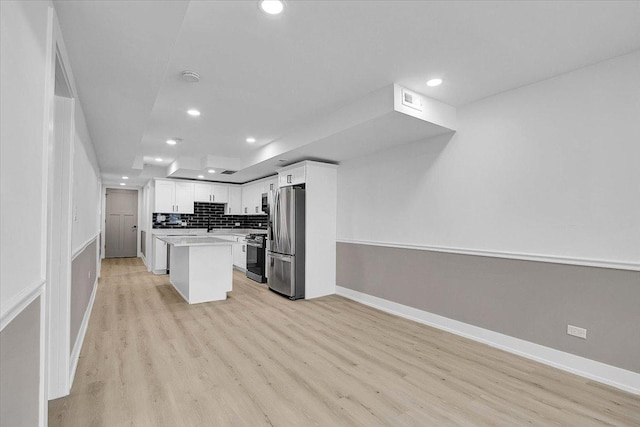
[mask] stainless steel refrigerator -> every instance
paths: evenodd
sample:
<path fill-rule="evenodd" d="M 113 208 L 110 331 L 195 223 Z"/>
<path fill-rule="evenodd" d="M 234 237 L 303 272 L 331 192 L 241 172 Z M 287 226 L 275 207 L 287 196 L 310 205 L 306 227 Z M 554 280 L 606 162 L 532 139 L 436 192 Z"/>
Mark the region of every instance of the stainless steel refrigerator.
<path fill-rule="evenodd" d="M 305 295 L 305 188 L 284 187 L 277 190 L 270 195 L 269 218 L 269 247 L 267 253 L 267 267 L 269 288 L 292 299 L 302 299 Z"/>

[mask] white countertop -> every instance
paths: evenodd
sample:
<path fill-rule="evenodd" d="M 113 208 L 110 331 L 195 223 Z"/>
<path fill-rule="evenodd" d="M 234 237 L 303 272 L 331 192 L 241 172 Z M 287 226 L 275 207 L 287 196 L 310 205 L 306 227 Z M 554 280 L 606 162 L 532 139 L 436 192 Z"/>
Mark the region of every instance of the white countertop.
<path fill-rule="evenodd" d="M 204 236 L 175 236 L 173 237 L 169 236 L 163 237 L 157 236 L 157 238 L 171 245 L 176 247 L 191 246 L 215 246 L 230 245 L 234 242 L 214 237 Z"/>
<path fill-rule="evenodd" d="M 209 236 L 209 237 L 217 235 L 230 235 L 244 237 L 250 234 L 266 234 L 268 230 L 262 229 L 239 229 L 241 228 L 214 229 L 209 232 L 205 229 L 197 229 L 175 228 L 170 229 L 168 228 L 154 228 L 151 232 L 154 236 L 159 237 L 164 235 L 169 236 L 173 235 L 188 236 Z"/>

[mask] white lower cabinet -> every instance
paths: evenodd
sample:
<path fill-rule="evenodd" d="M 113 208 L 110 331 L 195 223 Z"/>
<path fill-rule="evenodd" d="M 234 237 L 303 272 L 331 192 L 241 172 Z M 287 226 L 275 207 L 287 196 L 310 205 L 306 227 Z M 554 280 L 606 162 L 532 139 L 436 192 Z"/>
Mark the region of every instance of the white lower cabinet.
<path fill-rule="evenodd" d="M 240 269 L 246 270 L 246 248 L 245 237 L 233 236 L 215 236 L 219 238 L 233 242 L 235 243 L 232 245 L 233 255 L 233 265 Z"/>
<path fill-rule="evenodd" d="M 239 268 L 246 270 L 246 244 L 244 237 L 236 237 L 236 243 L 233 250 L 234 265 Z"/>
<path fill-rule="evenodd" d="M 156 237 L 154 240 L 154 260 L 153 269 L 154 271 L 161 270 L 166 270 L 167 266 L 167 243 L 161 240 Z"/>

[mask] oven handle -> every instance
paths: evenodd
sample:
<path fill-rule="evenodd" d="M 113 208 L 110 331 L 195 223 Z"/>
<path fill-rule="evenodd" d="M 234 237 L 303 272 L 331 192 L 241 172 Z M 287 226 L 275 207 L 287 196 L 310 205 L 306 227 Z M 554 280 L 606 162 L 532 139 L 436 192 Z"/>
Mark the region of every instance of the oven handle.
<path fill-rule="evenodd" d="M 260 248 L 264 247 L 263 246 L 262 244 L 255 243 L 248 241 L 246 241 L 246 244 L 249 246 Z"/>

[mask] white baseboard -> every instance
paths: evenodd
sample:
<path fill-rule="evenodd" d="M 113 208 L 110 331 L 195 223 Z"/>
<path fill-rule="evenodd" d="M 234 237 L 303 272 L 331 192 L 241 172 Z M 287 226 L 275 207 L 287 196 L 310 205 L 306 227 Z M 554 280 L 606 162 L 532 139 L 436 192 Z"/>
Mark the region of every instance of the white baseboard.
<path fill-rule="evenodd" d="M 537 344 L 485 329 L 415 308 L 390 301 L 337 285 L 336 294 L 395 315 L 453 333 L 532 360 L 635 394 L 640 395 L 640 374 Z"/>
<path fill-rule="evenodd" d="M 70 373 L 70 379 L 69 384 L 71 389 L 75 376 L 80 354 L 88 326 L 98 287 L 98 280 L 96 277 L 89 303 L 81 324 L 76 341 L 71 354 L 70 361 L 71 366 Z"/>

